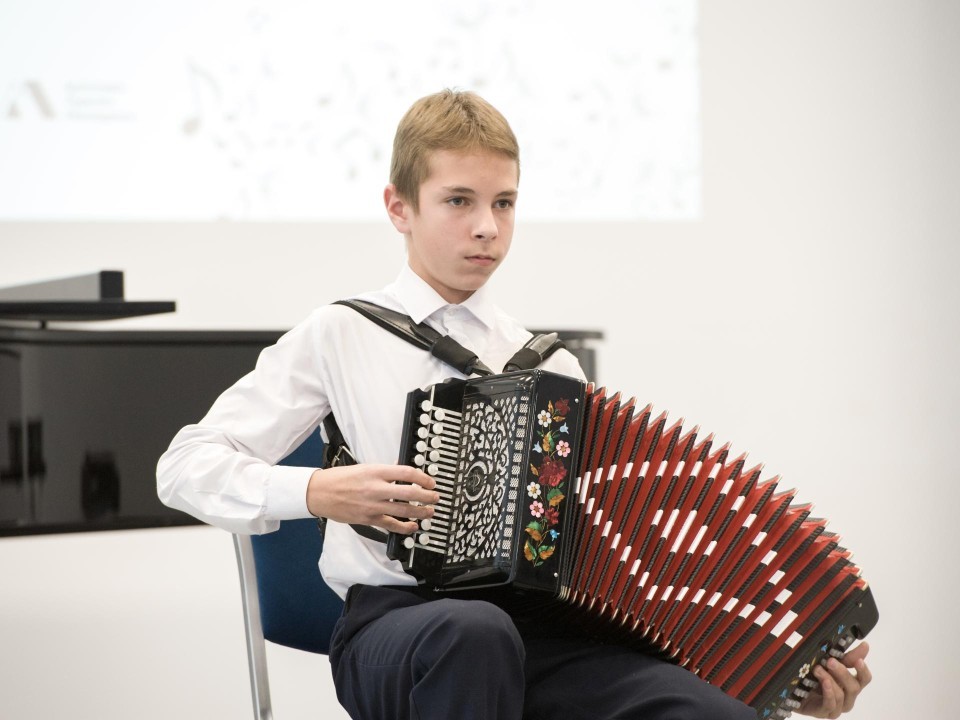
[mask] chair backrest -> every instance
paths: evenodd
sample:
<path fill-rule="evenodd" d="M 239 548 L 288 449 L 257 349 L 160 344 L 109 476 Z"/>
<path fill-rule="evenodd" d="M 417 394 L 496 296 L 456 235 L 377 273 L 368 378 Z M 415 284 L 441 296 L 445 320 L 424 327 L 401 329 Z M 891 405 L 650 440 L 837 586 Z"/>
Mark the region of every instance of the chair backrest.
<path fill-rule="evenodd" d="M 250 538 L 254 555 L 261 624 L 264 638 L 278 644 L 315 653 L 328 654 L 332 629 L 341 613 L 343 602 L 323 581 L 317 566 L 323 544 L 316 520 L 308 519 L 282 521 L 279 531 Z M 279 464 L 306 467 L 321 467 L 323 443 L 318 430 Z"/>

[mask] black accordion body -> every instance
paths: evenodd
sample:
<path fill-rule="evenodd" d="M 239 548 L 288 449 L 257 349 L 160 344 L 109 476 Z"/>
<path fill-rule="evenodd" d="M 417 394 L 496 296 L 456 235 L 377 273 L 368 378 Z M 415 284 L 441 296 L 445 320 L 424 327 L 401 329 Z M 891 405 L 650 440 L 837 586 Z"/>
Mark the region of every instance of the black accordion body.
<path fill-rule="evenodd" d="M 387 553 L 428 586 L 441 591 L 498 587 L 535 598 L 601 636 L 641 645 L 684 667 L 755 708 L 759 718 L 788 716 L 816 684 L 811 668 L 831 655 L 838 656 L 875 625 L 878 615 L 870 590 L 824 520 L 810 517 L 810 506 L 793 504 L 794 493 L 778 491 L 776 479 L 760 480 L 761 467 L 746 468 L 744 456 L 730 457 L 728 445 L 714 448 L 712 435 L 703 439 L 650 410 L 569 377 L 533 370 L 442 383 L 409 393 L 399 462 L 418 466 L 436 478 L 441 497 L 434 514 L 412 536 L 390 535 Z"/>

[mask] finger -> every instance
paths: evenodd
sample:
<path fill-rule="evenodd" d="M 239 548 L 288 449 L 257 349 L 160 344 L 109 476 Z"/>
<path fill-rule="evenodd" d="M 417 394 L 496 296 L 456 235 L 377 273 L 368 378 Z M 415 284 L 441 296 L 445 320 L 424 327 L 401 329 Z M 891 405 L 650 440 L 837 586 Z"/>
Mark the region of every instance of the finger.
<path fill-rule="evenodd" d="M 405 502 L 416 502 L 426 504 L 434 504 L 440 501 L 439 493 L 433 490 L 426 489 L 417 485 L 398 485 L 391 486 L 389 498 Z"/>
<path fill-rule="evenodd" d="M 821 717 L 832 718 L 838 718 L 841 711 L 843 700 L 843 695 L 840 688 L 826 669 L 818 665 L 814 672 L 816 677 L 820 684 L 820 690 L 822 698 L 821 713 L 817 714 Z"/>
<path fill-rule="evenodd" d="M 852 674 L 846 666 L 832 657 L 827 664 L 827 668 L 831 676 L 839 688 L 842 695 L 839 705 L 845 713 L 851 710 L 861 689 L 859 678 Z"/>
<path fill-rule="evenodd" d="M 870 648 L 868 643 L 864 642 L 845 654 L 842 658 L 843 664 L 850 668 L 854 668 L 857 662 L 866 658 Z"/>
<path fill-rule="evenodd" d="M 397 482 L 414 484 L 427 489 L 433 489 L 436 485 L 434 478 L 415 468 L 403 465 L 387 465 L 381 467 L 381 475 L 383 479 L 389 482 Z"/>
<path fill-rule="evenodd" d="M 861 689 L 867 685 L 872 681 L 872 673 L 866 663 L 862 659 L 854 666 L 857 673 L 857 678 L 860 683 Z"/>
<path fill-rule="evenodd" d="M 381 528 L 389 532 L 405 535 L 409 535 L 415 532 L 418 527 L 417 523 L 412 521 L 402 521 L 392 516 L 384 515 L 371 524 Z"/>
<path fill-rule="evenodd" d="M 433 507 L 428 505 L 414 504 L 403 502 L 386 502 L 384 503 L 379 503 L 373 511 L 378 515 L 387 515 L 400 518 L 419 519 L 433 518 L 435 512 Z"/>

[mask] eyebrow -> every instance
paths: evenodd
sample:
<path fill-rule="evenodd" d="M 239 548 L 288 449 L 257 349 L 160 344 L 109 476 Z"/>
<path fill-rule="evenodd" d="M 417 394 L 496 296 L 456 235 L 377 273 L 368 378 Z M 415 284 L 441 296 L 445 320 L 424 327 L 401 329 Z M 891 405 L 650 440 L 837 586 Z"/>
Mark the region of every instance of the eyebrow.
<path fill-rule="evenodd" d="M 460 186 L 446 186 L 441 188 L 444 193 L 466 195 L 476 195 L 476 191 L 468 187 Z M 496 197 L 512 197 L 517 195 L 519 193 L 515 188 L 510 190 L 505 190 L 497 193 Z"/>

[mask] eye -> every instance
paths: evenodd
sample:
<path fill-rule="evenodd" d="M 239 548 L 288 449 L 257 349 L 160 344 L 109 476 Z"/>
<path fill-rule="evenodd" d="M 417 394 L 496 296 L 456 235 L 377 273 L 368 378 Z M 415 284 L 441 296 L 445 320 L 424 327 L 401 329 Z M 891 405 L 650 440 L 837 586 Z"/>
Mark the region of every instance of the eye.
<path fill-rule="evenodd" d="M 501 199 L 495 202 L 495 207 L 502 210 L 511 208 L 514 204 L 512 200 L 505 199 Z"/>
<path fill-rule="evenodd" d="M 460 207 L 466 205 L 466 198 L 459 196 L 448 198 L 447 203 L 455 207 Z"/>

